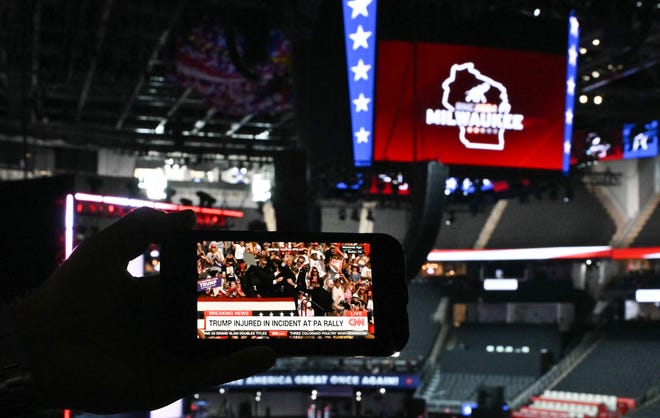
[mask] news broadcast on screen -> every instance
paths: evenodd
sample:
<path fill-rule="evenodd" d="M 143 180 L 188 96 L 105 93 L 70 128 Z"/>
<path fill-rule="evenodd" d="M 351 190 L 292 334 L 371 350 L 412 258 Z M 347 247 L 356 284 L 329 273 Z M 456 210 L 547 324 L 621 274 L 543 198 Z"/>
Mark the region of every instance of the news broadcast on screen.
<path fill-rule="evenodd" d="M 197 334 L 199 339 L 318 339 L 374 338 L 374 324 L 370 251 L 370 243 L 267 242 L 219 241 L 197 242 Z"/>

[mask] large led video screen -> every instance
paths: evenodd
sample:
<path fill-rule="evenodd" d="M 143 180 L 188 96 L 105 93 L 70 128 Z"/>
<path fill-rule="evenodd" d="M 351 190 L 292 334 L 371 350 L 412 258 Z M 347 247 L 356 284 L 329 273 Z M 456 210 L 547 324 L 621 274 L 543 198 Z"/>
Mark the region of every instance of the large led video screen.
<path fill-rule="evenodd" d="M 567 156 L 570 152 L 570 142 L 565 141 L 565 130 L 572 122 L 572 111 L 567 108 L 567 94 L 573 95 L 574 87 L 567 77 L 567 55 L 563 54 L 467 45 L 393 40 L 380 40 L 378 47 L 375 104 L 374 161 L 405 162 L 436 160 L 449 165 L 487 166 L 552 170 L 566 170 Z"/>

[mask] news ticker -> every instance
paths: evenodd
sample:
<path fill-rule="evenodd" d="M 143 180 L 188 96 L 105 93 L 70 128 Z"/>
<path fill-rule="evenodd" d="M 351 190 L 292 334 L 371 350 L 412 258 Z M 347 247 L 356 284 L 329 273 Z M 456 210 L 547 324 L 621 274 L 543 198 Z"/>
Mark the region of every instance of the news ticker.
<path fill-rule="evenodd" d="M 343 316 L 298 316 L 296 304 L 291 298 L 282 299 L 274 298 L 269 300 L 259 299 L 239 299 L 227 301 L 198 301 L 197 308 L 199 314 L 198 327 L 209 335 L 254 336 L 354 336 L 366 335 L 369 330 L 367 311 L 345 311 Z"/>

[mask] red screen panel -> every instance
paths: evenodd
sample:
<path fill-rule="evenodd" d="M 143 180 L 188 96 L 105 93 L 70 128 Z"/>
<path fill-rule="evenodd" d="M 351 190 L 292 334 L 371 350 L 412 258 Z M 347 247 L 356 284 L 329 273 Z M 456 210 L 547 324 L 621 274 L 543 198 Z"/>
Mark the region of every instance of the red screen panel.
<path fill-rule="evenodd" d="M 566 86 L 566 57 L 562 55 L 470 46 L 394 41 L 380 41 L 378 49 L 374 141 L 374 161 L 409 162 L 427 160 L 437 160 L 445 164 L 561 170 L 563 159 L 564 110 Z"/>

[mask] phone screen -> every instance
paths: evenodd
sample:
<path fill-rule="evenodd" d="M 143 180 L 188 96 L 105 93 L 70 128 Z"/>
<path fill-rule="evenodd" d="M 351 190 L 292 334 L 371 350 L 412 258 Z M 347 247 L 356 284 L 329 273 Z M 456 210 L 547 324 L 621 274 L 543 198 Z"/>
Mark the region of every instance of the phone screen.
<path fill-rule="evenodd" d="M 375 338 L 372 276 L 371 243 L 323 242 L 197 241 L 197 339 L 362 339 Z"/>

